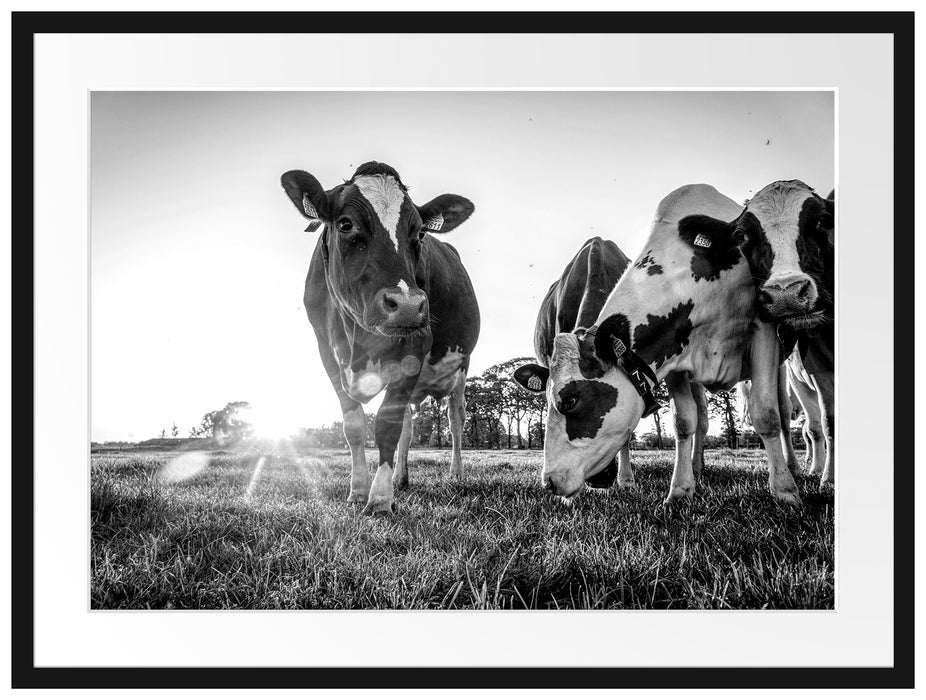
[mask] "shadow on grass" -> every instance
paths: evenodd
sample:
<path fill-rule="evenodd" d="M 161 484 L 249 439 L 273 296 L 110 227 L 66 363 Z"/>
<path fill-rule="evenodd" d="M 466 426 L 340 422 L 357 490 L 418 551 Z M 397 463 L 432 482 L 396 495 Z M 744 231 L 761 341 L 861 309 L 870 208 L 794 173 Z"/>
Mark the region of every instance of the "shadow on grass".
<path fill-rule="evenodd" d="M 587 491 L 570 506 L 539 489 L 540 455 L 516 462 L 491 453 L 463 453 L 469 470 L 462 483 L 449 478 L 449 460 L 411 455 L 411 489 L 396 494 L 397 515 L 383 519 L 361 517 L 359 506 L 346 503 L 350 460 L 346 455 L 272 457 L 260 464 L 254 456 L 219 456 L 201 473 L 184 483 L 162 484 L 155 478 L 164 459 L 95 460 L 91 478 L 92 543 L 92 603 L 94 607 L 287 608 L 833 608 L 833 495 L 810 479 L 800 480 L 805 506 L 799 510 L 777 506 L 768 493 L 765 475 L 733 466 L 709 466 L 692 502 L 666 507 L 662 504 L 671 474 L 670 455 L 648 455 L 636 461 L 636 491 Z"/>

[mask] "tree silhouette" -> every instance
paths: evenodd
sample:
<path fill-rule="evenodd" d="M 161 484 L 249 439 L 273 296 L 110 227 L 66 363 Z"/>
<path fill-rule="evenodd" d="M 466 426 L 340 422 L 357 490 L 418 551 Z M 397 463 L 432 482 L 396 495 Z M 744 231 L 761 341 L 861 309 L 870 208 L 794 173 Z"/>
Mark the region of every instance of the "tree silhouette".
<path fill-rule="evenodd" d="M 708 411 L 710 416 L 722 419 L 724 428 L 723 434 L 729 448 L 733 449 L 737 448 L 737 439 L 740 433 L 740 420 L 736 407 L 736 398 L 728 391 L 719 391 L 715 393 L 708 392 Z"/>

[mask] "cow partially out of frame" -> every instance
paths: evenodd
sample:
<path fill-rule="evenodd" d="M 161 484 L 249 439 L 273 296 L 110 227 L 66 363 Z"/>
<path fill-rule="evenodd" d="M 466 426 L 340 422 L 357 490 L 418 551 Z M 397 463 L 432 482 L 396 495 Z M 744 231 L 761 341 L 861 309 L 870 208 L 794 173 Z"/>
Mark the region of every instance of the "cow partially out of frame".
<path fill-rule="evenodd" d="M 713 224 L 735 220 L 743 208 L 708 185 L 689 185 L 672 192 L 659 204 L 649 238 L 636 264 L 621 277 L 591 327 L 555 335 L 547 383 L 553 407 L 549 415 L 542 481 L 550 492 L 570 499 L 583 489 L 587 478 L 604 468 L 627 439 L 645 411 L 652 408 L 652 386 L 665 379 L 673 403 L 677 440 L 676 463 L 666 501 L 692 497 L 696 484 L 692 466 L 692 442 L 699 416 L 691 385 L 695 381 L 711 389 L 729 388 L 742 379 L 751 378 L 750 413 L 767 452 L 770 491 L 779 502 L 800 504 L 798 489 L 782 450 L 779 410 L 779 376 L 780 352 L 775 325 L 759 319 L 753 275 L 732 229 Z M 639 263 L 646 257 L 661 269 L 655 275 Z"/>

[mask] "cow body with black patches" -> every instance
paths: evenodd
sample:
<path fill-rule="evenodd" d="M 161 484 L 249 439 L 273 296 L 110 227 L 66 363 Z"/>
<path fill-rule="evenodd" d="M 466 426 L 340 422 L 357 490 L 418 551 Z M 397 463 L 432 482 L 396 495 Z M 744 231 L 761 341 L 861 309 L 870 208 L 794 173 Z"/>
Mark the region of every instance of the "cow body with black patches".
<path fill-rule="evenodd" d="M 365 513 L 392 513 L 395 487 L 407 486 L 407 452 L 411 434 L 411 408 L 427 397 L 447 398 L 453 444 L 451 475 L 462 476 L 461 441 L 465 409 L 463 391 L 470 356 L 479 334 L 480 316 L 472 285 L 456 249 L 430 234 L 448 232 L 466 220 L 474 209 L 467 198 L 445 194 L 420 207 L 413 203 L 397 171 L 386 164 L 371 162 L 360 166 L 350 180 L 327 191 L 305 171 L 289 171 L 281 177 L 282 186 L 296 207 L 310 221 L 308 231 L 321 230 L 306 278 L 304 301 L 306 312 L 315 332 L 323 364 L 341 404 L 345 435 L 353 457 L 349 502 L 366 502 Z M 376 416 L 375 435 L 380 460 L 372 484 L 365 456 L 366 422 L 361 405 L 385 390 L 385 398 Z"/>
<path fill-rule="evenodd" d="M 740 380 L 752 377 L 751 415 L 768 453 L 770 491 L 782 502 L 800 503 L 794 479 L 787 467 L 780 440 L 781 427 L 778 405 L 779 347 L 774 326 L 757 318 L 756 291 L 749 266 L 734 240 L 703 224 L 707 219 L 688 219 L 694 215 L 728 221 L 736 217 L 742 208 L 708 185 L 690 185 L 670 193 L 660 204 L 644 251 L 661 265 L 662 274 L 649 275 L 649 264 L 630 266 L 611 293 L 594 322 L 585 332 L 560 333 L 554 337 L 548 389 L 554 409 L 549 413 L 543 477 L 550 491 L 568 498 L 580 493 L 587 475 L 601 469 L 616 448 L 625 443 L 644 411 L 644 400 L 632 381 L 629 362 L 643 362 L 654 371 L 656 381 L 665 380 L 673 403 L 677 441 L 676 462 L 667 501 L 691 496 L 696 486 L 692 460 L 693 439 L 698 427 L 698 400 L 692 389 L 693 381 L 713 389 L 728 389 Z M 563 396 L 563 389 L 585 378 L 591 369 L 615 390 L 616 399 L 593 402 Z M 600 424 L 594 437 L 570 437 L 569 423 L 588 413 L 581 425 Z"/>
<path fill-rule="evenodd" d="M 580 409 L 565 416 L 564 427 L 569 442 L 594 439 L 601 428 L 605 417 L 616 405 L 617 393 L 613 386 L 599 380 L 605 372 L 598 361 L 585 361 L 594 356 L 593 339 L 585 337 L 584 331 L 594 324 L 610 294 L 631 262 L 613 242 L 594 237 L 585 243 L 565 268 L 560 278 L 550 288 L 541 305 L 535 327 L 534 346 L 539 364 L 528 364 L 516 369 L 513 378 L 527 390 L 548 395 L 548 415 L 554 414 L 557 404 L 574 402 Z M 628 441 L 611 452 L 611 459 L 599 465 L 599 470 L 586 472 L 586 484 L 595 487 L 609 487 L 617 477 L 618 487 L 629 488 L 634 486 Z M 580 348 L 584 346 L 577 363 L 578 373 L 559 388 L 555 396 L 548 390 L 548 377 L 570 372 L 568 368 L 562 369 L 569 351 L 562 353 L 557 357 L 557 366 L 553 364 L 554 343 L 559 334 L 574 334 Z M 693 451 L 694 468 L 699 472 L 703 463 L 703 447 L 708 425 L 706 402 L 703 387 L 696 385 L 695 390 L 699 408 L 698 428 Z M 652 255 L 651 250 L 634 267 L 650 276 L 663 273 L 661 267 Z M 547 440 L 555 440 L 557 427 L 547 423 Z M 667 338 L 672 334 L 666 330 L 663 335 Z"/>

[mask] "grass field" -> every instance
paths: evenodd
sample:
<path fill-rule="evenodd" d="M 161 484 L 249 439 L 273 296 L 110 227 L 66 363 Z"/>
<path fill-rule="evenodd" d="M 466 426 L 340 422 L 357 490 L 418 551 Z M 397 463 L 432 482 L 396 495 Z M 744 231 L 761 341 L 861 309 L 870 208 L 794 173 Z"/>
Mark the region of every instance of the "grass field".
<path fill-rule="evenodd" d="M 366 518 L 346 502 L 350 459 L 346 452 L 299 455 L 203 454 L 201 471 L 183 481 L 165 482 L 178 453 L 126 453 L 93 455 L 91 475 L 91 604 L 93 608 L 541 608 L 832 608 L 834 604 L 834 536 L 833 493 L 809 479 L 801 479 L 802 510 L 776 506 L 768 493 L 762 451 L 708 451 L 706 475 L 692 504 L 663 508 L 673 458 L 669 452 L 634 452 L 637 490 L 586 492 L 570 506 L 541 492 L 539 478 L 540 452 L 463 452 L 468 477 L 460 484 L 448 480 L 448 452 L 413 451 L 410 456 L 412 488 L 397 497 L 395 518 Z"/>

